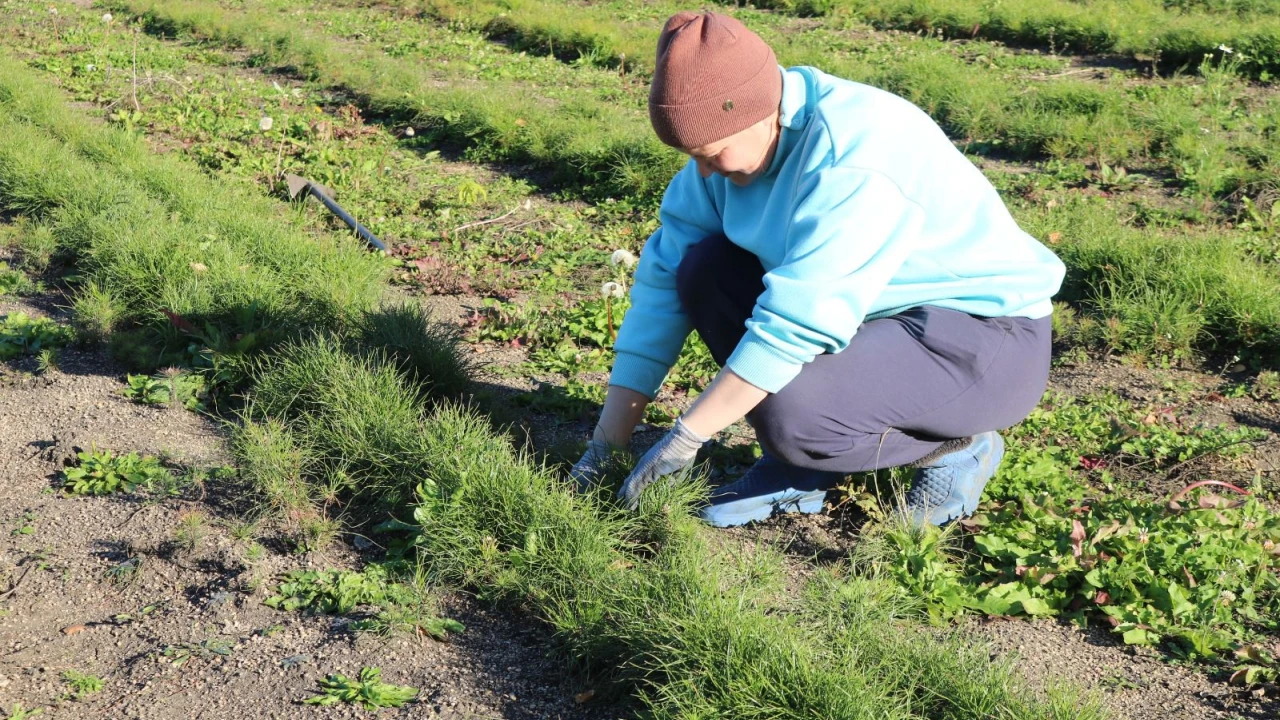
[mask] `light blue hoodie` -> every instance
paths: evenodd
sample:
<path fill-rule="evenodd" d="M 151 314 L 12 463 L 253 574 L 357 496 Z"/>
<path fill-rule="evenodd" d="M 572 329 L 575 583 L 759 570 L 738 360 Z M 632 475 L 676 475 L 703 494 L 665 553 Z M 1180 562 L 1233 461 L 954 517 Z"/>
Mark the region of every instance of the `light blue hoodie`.
<path fill-rule="evenodd" d="M 615 342 L 616 358 L 610 382 L 654 397 L 691 328 L 676 293 L 675 272 L 688 247 L 718 233 L 757 256 L 765 270 L 763 293 L 727 366 L 746 381 L 768 392 L 778 392 L 821 352 L 836 353 L 846 348 L 862 322 L 928 304 L 982 316 L 1046 317 L 1066 271 L 1058 257 L 1018 227 L 994 189 L 923 111 L 895 95 L 807 68 L 784 70 L 779 147 L 767 171 L 743 188 L 717 174 L 703 180 L 692 160 L 676 175 L 664 195 L 659 214 L 661 226 L 644 245 L 631 292 L 631 304 Z"/>

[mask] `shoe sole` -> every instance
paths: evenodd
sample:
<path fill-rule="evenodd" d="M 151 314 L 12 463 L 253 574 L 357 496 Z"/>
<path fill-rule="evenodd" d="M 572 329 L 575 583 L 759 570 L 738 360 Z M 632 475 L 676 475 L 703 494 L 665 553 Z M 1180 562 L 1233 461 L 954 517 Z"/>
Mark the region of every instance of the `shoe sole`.
<path fill-rule="evenodd" d="M 979 468 L 980 480 L 972 484 L 958 501 L 954 495 L 931 512 L 928 522 L 939 526 L 972 514 L 976 510 L 986 485 L 994 475 L 1003 460 L 1004 446 L 1003 440 L 998 433 L 993 433 L 992 450 L 987 456 L 987 461 Z"/>
<path fill-rule="evenodd" d="M 700 511 L 700 517 L 709 524 L 719 528 L 732 527 L 765 520 L 772 516 L 775 512 L 782 513 L 798 512 L 804 514 L 814 514 L 822 511 L 827 490 L 818 490 L 805 492 L 789 489 L 779 492 L 710 506 Z"/>

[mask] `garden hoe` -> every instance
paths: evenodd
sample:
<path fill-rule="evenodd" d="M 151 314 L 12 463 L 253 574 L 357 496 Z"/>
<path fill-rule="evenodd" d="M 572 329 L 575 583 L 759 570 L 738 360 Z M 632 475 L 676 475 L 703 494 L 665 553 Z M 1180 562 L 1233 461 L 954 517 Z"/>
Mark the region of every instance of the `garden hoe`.
<path fill-rule="evenodd" d="M 347 225 L 371 246 L 375 249 L 385 251 L 386 247 L 381 241 L 343 209 L 335 200 L 336 193 L 330 188 L 319 183 L 315 183 L 295 174 L 285 174 L 290 198 L 295 200 L 302 192 L 306 191 L 316 198 L 329 210 Z"/>

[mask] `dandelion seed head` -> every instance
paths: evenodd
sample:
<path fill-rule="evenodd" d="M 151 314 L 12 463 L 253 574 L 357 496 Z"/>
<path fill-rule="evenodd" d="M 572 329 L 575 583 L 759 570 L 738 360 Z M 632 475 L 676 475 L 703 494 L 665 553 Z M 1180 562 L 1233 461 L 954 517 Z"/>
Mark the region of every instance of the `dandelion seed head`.
<path fill-rule="evenodd" d="M 189 265 L 192 270 L 197 273 L 202 273 L 208 271 L 208 266 L 202 263 L 198 262 L 191 262 Z"/>
<path fill-rule="evenodd" d="M 108 24 L 112 23 L 114 18 L 112 14 L 108 12 L 103 14 L 101 19 L 104 24 Z"/>
<path fill-rule="evenodd" d="M 610 265 L 615 267 L 620 265 L 626 268 L 632 267 L 636 262 L 636 257 L 630 252 L 624 249 L 618 249 L 613 252 L 609 260 Z"/>
<path fill-rule="evenodd" d="M 259 127 L 261 131 L 268 131 L 272 129 L 273 125 L 273 119 L 269 116 L 263 116 L 259 122 Z"/>
<path fill-rule="evenodd" d="M 1230 47 L 1224 44 L 1220 44 L 1217 49 L 1221 51 L 1226 54 L 1231 54 L 1235 51 Z"/>
<path fill-rule="evenodd" d="M 415 137 L 415 131 L 413 127 L 406 127 L 403 134 L 407 137 Z"/>
<path fill-rule="evenodd" d="M 620 283 L 611 281 L 604 283 L 601 287 L 601 293 L 603 297 L 610 298 L 622 298 L 625 294 L 625 287 Z"/>

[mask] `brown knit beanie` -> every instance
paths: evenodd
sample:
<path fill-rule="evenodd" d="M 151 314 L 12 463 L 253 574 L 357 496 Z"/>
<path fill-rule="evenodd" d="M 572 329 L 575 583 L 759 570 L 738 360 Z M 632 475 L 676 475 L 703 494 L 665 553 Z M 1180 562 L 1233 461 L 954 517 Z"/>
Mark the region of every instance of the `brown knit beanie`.
<path fill-rule="evenodd" d="M 733 135 L 768 117 L 779 108 L 782 92 L 782 79 L 773 50 L 758 36 L 734 18 L 714 13 L 680 12 L 668 19 L 658 41 L 656 63 L 650 92 L 649 105 L 651 123 L 661 142 L 680 149 L 697 148 Z"/>

